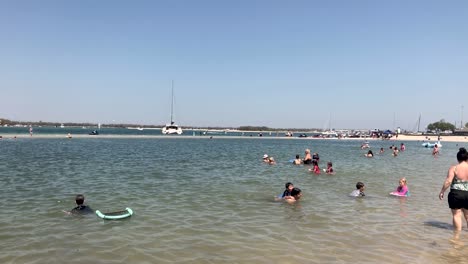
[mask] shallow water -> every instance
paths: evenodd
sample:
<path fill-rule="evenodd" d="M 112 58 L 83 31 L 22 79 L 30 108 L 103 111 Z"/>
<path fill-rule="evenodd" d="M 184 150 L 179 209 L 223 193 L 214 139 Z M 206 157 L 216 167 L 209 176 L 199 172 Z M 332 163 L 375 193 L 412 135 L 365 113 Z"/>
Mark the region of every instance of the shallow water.
<path fill-rule="evenodd" d="M 459 240 L 452 241 L 451 214 L 446 201 L 439 201 L 437 196 L 449 166 L 456 163 L 457 143 L 445 143 L 437 160 L 418 142 L 405 142 L 408 150 L 394 158 L 388 148 L 394 141 L 370 141 L 375 154 L 381 146 L 387 152 L 372 159 L 365 158 L 358 141 L 256 138 L 169 138 L 121 139 L 88 138 L 84 139 L 5 139 L 0 141 L 0 196 L 3 212 L 0 222 L 0 263 L 98 263 L 348 263 L 356 261 L 367 263 L 458 263 L 468 256 L 468 232 L 463 231 Z M 104 221 L 94 216 L 78 217 L 65 215 L 62 211 L 74 208 L 74 195 L 84 192 L 88 204 L 94 209 L 113 211 L 131 207 L 136 215 L 121 221 Z M 337 174 L 333 176 L 309 174 L 307 166 L 294 166 L 286 162 L 298 154 L 303 155 L 305 147 L 321 154 L 320 168 L 326 168 L 326 161 L 333 161 Z M 303 198 L 295 204 L 276 202 L 272 198 L 282 192 L 286 181 L 291 181 L 303 190 Z M 394 190 L 400 177 L 407 177 L 411 196 L 407 198 L 390 197 L 388 193 Z M 348 197 L 358 180 L 367 185 L 366 197 L 358 199 Z M 261 158 L 264 153 L 274 156 L 279 164 L 272 166 L 262 163 Z"/>

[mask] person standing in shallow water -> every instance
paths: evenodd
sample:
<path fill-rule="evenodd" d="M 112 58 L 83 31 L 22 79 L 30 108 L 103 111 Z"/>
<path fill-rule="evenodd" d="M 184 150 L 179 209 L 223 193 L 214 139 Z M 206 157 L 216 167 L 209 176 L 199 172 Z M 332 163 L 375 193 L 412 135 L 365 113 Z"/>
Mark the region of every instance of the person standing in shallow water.
<path fill-rule="evenodd" d="M 401 143 L 400 147 L 400 151 L 402 152 L 406 150 L 406 148 L 404 144 L 405 143 Z"/>
<path fill-rule="evenodd" d="M 439 148 L 437 144 L 435 144 L 433 150 L 432 154 L 434 157 L 435 159 L 439 154 Z"/>
<path fill-rule="evenodd" d="M 453 219 L 453 223 L 454 231 L 461 231 L 462 227 L 462 214 L 466 221 L 468 227 L 468 162 L 468 151 L 464 148 L 460 148 L 457 154 L 458 165 L 452 166 L 449 169 L 446 178 L 439 194 L 439 199 L 443 200 L 445 191 L 450 187 L 450 191 L 448 195 L 448 203 L 452 213 Z"/>
<path fill-rule="evenodd" d="M 305 156 L 303 162 L 305 164 L 312 164 L 312 158 L 311 154 L 310 149 L 306 149 L 305 152 Z"/>

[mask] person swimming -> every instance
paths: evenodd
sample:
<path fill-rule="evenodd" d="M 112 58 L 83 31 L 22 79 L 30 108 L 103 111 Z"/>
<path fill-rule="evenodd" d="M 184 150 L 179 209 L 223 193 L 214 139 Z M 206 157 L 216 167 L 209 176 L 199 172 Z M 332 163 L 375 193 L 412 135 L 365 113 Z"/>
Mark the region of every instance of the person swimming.
<path fill-rule="evenodd" d="M 398 148 L 395 146 L 394 145 L 393 150 L 392 156 L 396 157 L 397 155 L 398 157 L 399 152 Z"/>
<path fill-rule="evenodd" d="M 300 189 L 296 187 L 294 187 L 291 191 L 291 195 L 290 197 L 292 198 L 288 199 L 285 199 L 285 201 L 289 202 L 287 203 L 291 203 L 297 201 L 302 197 L 302 193 L 301 189 Z"/>
<path fill-rule="evenodd" d="M 291 197 L 291 193 L 294 188 L 294 186 L 291 182 L 287 182 L 285 185 L 285 189 L 281 197 L 283 199 L 290 199 Z"/>
<path fill-rule="evenodd" d="M 300 155 L 298 154 L 297 153 L 295 160 L 294 158 L 293 163 L 294 165 L 298 165 L 302 164 L 303 161 L 300 159 Z"/>
<path fill-rule="evenodd" d="M 331 174 L 329 175 L 335 174 L 334 170 L 332 166 L 333 166 L 332 162 L 328 162 L 327 164 L 327 168 L 326 170 L 324 169 L 326 174 Z"/>
<path fill-rule="evenodd" d="M 276 162 L 273 157 L 270 156 L 268 159 L 268 164 L 272 165 L 276 164 Z"/>
<path fill-rule="evenodd" d="M 77 206 L 67 213 L 72 214 L 80 215 L 89 214 L 94 214 L 94 210 L 92 209 L 88 206 L 84 205 L 84 201 L 85 199 L 84 195 L 80 194 L 77 194 L 75 198 L 75 202 Z"/>
<path fill-rule="evenodd" d="M 357 182 L 356 186 L 356 190 L 355 190 L 349 194 L 351 195 L 349 196 L 356 197 L 362 197 L 366 195 L 364 193 L 365 187 L 364 183 L 360 182 Z"/>

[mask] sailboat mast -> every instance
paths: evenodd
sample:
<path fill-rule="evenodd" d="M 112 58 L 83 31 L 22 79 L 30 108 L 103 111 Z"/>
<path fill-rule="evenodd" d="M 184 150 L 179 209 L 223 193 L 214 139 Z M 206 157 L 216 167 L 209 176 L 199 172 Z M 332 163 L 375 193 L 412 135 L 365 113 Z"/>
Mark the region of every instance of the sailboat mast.
<path fill-rule="evenodd" d="M 419 115 L 418 124 L 418 128 L 417 132 L 421 131 L 420 130 L 420 124 L 421 118 L 421 114 Z"/>
<path fill-rule="evenodd" d="M 174 82 L 172 79 L 172 93 L 171 97 L 172 95 L 171 99 L 172 97 L 171 104 L 171 126 L 173 123 L 173 112 L 174 96 Z"/>

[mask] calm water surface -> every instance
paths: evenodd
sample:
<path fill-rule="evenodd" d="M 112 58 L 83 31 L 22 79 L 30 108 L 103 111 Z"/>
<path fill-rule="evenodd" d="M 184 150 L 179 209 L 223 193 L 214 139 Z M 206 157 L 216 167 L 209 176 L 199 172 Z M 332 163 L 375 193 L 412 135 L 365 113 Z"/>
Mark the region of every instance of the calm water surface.
<path fill-rule="evenodd" d="M 449 166 L 456 163 L 455 155 L 459 146 L 455 143 L 445 143 L 437 160 L 418 142 L 405 142 L 408 150 L 394 159 L 388 148 L 394 141 L 370 141 L 375 154 L 381 146 L 387 152 L 372 159 L 366 159 L 358 141 L 255 138 L 174 138 L 138 139 L 6 139 L 0 140 L 0 197 L 2 212 L 0 219 L 0 263 L 348 263 L 357 261 L 367 263 L 461 263 L 468 255 L 468 232 L 464 231 L 459 241 L 452 242 L 451 217 L 446 200 L 440 202 L 437 196 Z M 133 217 L 120 221 L 103 221 L 95 216 L 79 217 L 65 215 L 62 211 L 74 208 L 74 195 L 84 193 L 89 206 L 102 211 L 112 211 L 130 207 L 136 212 Z M 333 161 L 337 174 L 333 176 L 309 174 L 307 166 L 293 166 L 287 162 L 297 154 L 303 155 L 305 147 L 321 154 L 320 168 L 326 168 L 326 161 Z M 295 204 L 276 202 L 272 198 L 282 192 L 286 181 L 291 181 L 303 190 L 303 198 Z M 411 194 L 408 198 L 389 197 L 388 193 L 394 190 L 400 177 L 407 177 Z M 355 187 L 356 181 L 363 181 L 367 186 L 365 199 L 355 199 L 347 196 Z M 263 153 L 274 156 L 279 164 L 272 166 L 261 163 Z"/>

